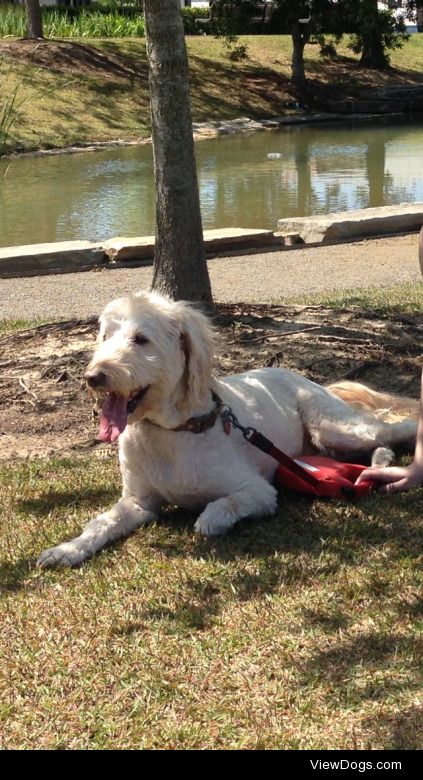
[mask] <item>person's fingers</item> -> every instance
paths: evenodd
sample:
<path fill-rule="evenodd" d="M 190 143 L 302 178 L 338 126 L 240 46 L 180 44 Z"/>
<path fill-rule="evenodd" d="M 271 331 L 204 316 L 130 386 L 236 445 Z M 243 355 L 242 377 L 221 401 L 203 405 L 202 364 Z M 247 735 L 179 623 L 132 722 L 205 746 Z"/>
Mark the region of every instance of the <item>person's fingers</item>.
<path fill-rule="evenodd" d="M 355 484 L 359 484 L 365 480 L 374 480 L 379 481 L 383 483 L 388 483 L 395 482 L 401 479 L 404 479 L 404 474 L 394 469 L 369 468 L 371 469 L 366 469 L 361 473 L 357 479 Z"/>
<path fill-rule="evenodd" d="M 388 493 L 392 493 L 399 492 L 403 490 L 407 490 L 409 486 L 407 479 L 403 478 L 396 481 L 383 484 L 378 489 L 379 492 Z"/>

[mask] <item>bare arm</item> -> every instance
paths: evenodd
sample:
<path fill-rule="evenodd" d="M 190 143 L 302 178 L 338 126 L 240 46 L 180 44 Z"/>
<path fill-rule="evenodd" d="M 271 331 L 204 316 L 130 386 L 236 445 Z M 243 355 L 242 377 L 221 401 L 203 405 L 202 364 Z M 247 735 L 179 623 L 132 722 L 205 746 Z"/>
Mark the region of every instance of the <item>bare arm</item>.
<path fill-rule="evenodd" d="M 357 481 L 358 485 L 363 479 L 374 479 L 382 483 L 380 490 L 384 492 L 392 492 L 405 491 L 417 486 L 423 484 L 423 370 L 422 372 L 421 392 L 420 401 L 420 411 L 416 442 L 415 453 L 413 462 L 407 467 L 372 468 L 364 470 Z M 420 231 L 418 252 L 421 271 L 423 276 L 423 226 Z"/>

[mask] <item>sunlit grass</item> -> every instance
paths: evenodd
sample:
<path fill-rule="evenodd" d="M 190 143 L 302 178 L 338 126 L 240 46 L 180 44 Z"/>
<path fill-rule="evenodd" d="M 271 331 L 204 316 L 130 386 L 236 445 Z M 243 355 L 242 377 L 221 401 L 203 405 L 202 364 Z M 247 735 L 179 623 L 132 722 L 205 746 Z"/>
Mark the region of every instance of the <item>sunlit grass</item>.
<path fill-rule="evenodd" d="M 408 312 L 412 313 L 421 312 L 423 303 L 423 283 L 409 282 L 382 287 L 367 287 L 359 289 L 333 291 L 296 297 L 291 300 L 301 304 L 314 305 L 321 305 L 339 308 L 355 306 L 374 311 L 380 311 L 381 315 L 391 312 Z"/>
<path fill-rule="evenodd" d="M 7 336 L 20 331 L 32 328 L 35 328 L 41 325 L 46 324 L 46 321 L 41 319 L 37 320 L 13 319 L 0 319 L 0 337 Z"/>
<path fill-rule="evenodd" d="M 0 537 L 0 657 L 0 744 L 2 748 L 39 749 L 199 749 L 422 748 L 421 683 L 422 576 L 420 553 L 422 492 L 388 498 L 374 496 L 355 504 L 282 497 L 277 515 L 267 520 L 243 522 L 225 538 L 208 541 L 195 537 L 192 514 L 172 511 L 164 515 L 161 522 L 144 529 L 75 570 L 37 571 L 33 562 L 43 548 L 75 535 L 90 516 L 114 502 L 120 492 L 117 459 L 55 459 L 10 464 L 0 468 L 0 500 L 4 509 Z"/>

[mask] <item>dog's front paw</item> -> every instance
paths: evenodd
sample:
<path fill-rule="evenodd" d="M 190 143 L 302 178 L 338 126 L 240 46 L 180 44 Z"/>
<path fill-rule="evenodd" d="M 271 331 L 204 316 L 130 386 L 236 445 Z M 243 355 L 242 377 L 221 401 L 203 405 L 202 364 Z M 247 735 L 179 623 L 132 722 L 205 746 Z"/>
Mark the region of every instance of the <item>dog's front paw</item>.
<path fill-rule="evenodd" d="M 195 532 L 207 537 L 221 535 L 225 534 L 234 524 L 234 520 L 231 518 L 227 518 L 206 511 L 198 518 L 194 526 Z"/>
<path fill-rule="evenodd" d="M 44 568 L 59 566 L 74 566 L 82 562 L 91 555 L 89 551 L 83 546 L 75 541 L 63 543 L 55 547 L 50 548 L 44 551 L 39 557 L 37 561 L 37 566 Z"/>

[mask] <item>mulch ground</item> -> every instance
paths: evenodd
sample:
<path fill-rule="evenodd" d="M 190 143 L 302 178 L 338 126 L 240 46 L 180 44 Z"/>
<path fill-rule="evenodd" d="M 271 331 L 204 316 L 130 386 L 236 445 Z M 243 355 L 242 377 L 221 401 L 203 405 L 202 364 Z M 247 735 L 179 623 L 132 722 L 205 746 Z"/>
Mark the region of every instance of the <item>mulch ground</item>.
<path fill-rule="evenodd" d="M 284 306 L 228 304 L 219 306 L 217 325 L 219 334 L 215 374 L 220 375 L 266 366 L 282 366 L 301 373 L 321 384 L 343 378 L 356 379 L 380 390 L 419 397 L 423 330 L 420 315 L 388 315 L 356 307 L 337 309 L 320 306 Z M 18 332 L 0 339 L 0 461 L 12 458 L 83 452 L 88 449 L 105 450 L 97 441 L 97 421 L 93 418 L 90 399 L 84 385 L 83 375 L 94 347 L 97 325 L 95 317 L 84 320 L 72 320 Z"/>

